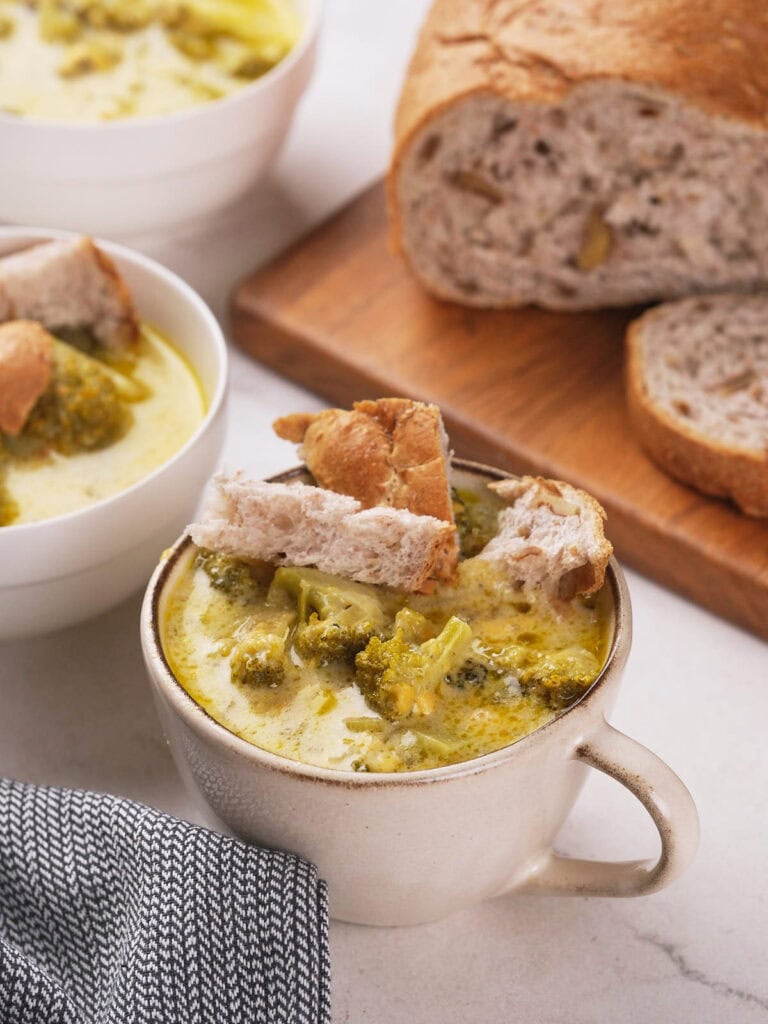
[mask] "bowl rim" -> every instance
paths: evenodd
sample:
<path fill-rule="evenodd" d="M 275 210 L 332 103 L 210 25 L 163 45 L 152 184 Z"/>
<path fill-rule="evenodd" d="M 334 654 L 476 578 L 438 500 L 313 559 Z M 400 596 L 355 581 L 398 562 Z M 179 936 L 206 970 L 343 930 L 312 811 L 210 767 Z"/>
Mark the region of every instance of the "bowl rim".
<path fill-rule="evenodd" d="M 199 735 L 205 731 L 207 742 L 226 747 L 253 765 L 322 784 L 351 789 L 363 786 L 390 788 L 439 783 L 484 772 L 528 749 L 545 734 L 550 735 L 563 719 L 588 715 L 596 693 L 622 672 L 631 645 L 632 625 L 631 604 L 627 584 L 622 569 L 613 555 L 609 562 L 605 577 L 613 596 L 613 637 L 603 667 L 593 683 L 578 700 L 543 725 L 510 744 L 474 758 L 435 768 L 401 772 L 362 773 L 310 765 L 261 748 L 232 732 L 211 716 L 184 688 L 174 674 L 163 650 L 159 620 L 160 605 L 165 589 L 176 567 L 194 542 L 186 531 L 166 553 L 152 575 L 146 590 L 141 610 L 140 631 L 145 660 L 152 684 L 165 697 L 177 716 Z M 497 480 L 515 478 L 514 474 L 473 461 L 453 457 L 450 462 L 454 468 Z M 306 466 L 297 466 L 270 477 L 268 482 L 285 482 L 306 476 Z"/>
<path fill-rule="evenodd" d="M 297 42 L 285 56 L 264 74 L 228 96 L 167 113 L 106 121 L 69 121 L 23 115 L 15 115 L 0 111 L 0 132 L 7 126 L 28 129 L 41 128 L 69 134 L 103 132 L 115 133 L 132 128 L 166 126 L 173 127 L 200 116 L 202 112 L 212 110 L 221 111 L 225 105 L 232 108 L 261 91 L 265 91 L 291 72 L 295 66 L 301 62 L 317 39 L 322 18 L 324 0 L 306 0 L 309 12 L 303 19 L 302 30 Z"/>
<path fill-rule="evenodd" d="M 127 261 L 145 270 L 179 293 L 204 323 L 215 354 L 217 366 L 217 378 L 215 387 L 204 416 L 193 433 L 181 447 L 168 459 L 130 486 L 84 507 L 59 515 L 26 523 L 10 524 L 0 528 L 0 548 L 8 539 L 19 540 L 51 527 L 69 523 L 76 519 L 99 514 L 110 506 L 151 485 L 158 476 L 166 472 L 196 446 L 220 413 L 226 397 L 229 370 L 227 346 L 221 326 L 206 302 L 184 279 L 155 260 L 128 246 L 95 237 L 93 243 L 113 257 Z M 21 242 L 26 239 L 53 240 L 87 237 L 78 232 L 64 230 L 19 226 L 0 226 L 0 247 L 4 241 L 16 238 Z M 197 367 L 192 364 L 193 369 L 197 374 Z"/>

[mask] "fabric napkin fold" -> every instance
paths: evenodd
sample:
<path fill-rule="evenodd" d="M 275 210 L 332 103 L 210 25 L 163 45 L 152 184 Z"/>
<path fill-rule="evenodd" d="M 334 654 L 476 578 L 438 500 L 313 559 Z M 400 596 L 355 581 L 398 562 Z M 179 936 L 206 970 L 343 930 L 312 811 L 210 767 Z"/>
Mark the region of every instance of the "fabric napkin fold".
<path fill-rule="evenodd" d="M 330 1019 L 328 929 L 326 888 L 313 866 L 293 855 L 253 847 L 124 799 L 79 791 L 42 787 L 4 780 L 0 781 L 0 1022 L 7 1024 L 326 1024 Z"/>

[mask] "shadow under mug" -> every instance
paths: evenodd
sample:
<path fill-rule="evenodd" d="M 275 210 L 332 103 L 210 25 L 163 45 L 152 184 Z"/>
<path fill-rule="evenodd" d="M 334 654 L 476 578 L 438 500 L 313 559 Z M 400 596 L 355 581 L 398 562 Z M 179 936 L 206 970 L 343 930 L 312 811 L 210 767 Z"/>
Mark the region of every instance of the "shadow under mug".
<path fill-rule="evenodd" d="M 692 860 L 698 844 L 698 816 L 689 791 L 669 767 L 645 747 L 610 726 L 605 719 L 613 706 L 631 642 L 631 608 L 623 572 L 612 558 L 606 580 L 613 596 L 613 635 L 608 659 L 598 679 L 581 699 L 549 723 L 499 751 L 446 767 L 405 773 L 358 773 L 313 767 L 267 752 L 229 732 L 194 702 L 174 677 L 162 651 L 160 626 L 170 585 L 194 552 L 188 536 L 182 537 L 156 570 L 146 591 L 141 620 L 142 645 L 160 716 L 181 774 L 227 828 L 246 841 L 291 851 L 315 863 L 328 884 L 331 916 L 368 925 L 407 925 L 432 921 L 480 901 L 512 893 L 635 897 L 659 890 L 679 876 Z M 551 846 L 591 767 L 616 779 L 640 800 L 658 829 L 662 849 L 656 861 L 606 862 L 557 856 Z M 462 460 L 453 460 L 454 480 L 462 487 L 509 474 Z M 304 469 L 298 468 L 271 478 L 279 482 L 301 479 Z"/>

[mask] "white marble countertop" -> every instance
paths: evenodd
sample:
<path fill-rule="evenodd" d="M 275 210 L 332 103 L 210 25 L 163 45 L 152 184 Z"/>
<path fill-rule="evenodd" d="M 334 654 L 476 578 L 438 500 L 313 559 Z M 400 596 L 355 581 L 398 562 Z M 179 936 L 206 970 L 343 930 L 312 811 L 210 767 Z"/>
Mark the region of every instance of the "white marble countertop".
<path fill-rule="evenodd" d="M 514 1021 L 526 1024 L 748 1024 L 768 1020 L 768 742 L 768 650 L 764 644 L 630 572 L 629 581 L 635 609 L 635 642 L 613 722 L 665 758 L 688 784 L 700 809 L 702 845 L 694 867 L 667 891 L 637 900 L 514 897 L 473 909 L 439 924 L 404 930 L 380 930 L 332 924 L 334 1022 L 385 1024 L 491 1024 Z M 373 6 L 356 0 L 329 0 L 319 70 L 298 115 L 289 143 L 269 179 L 236 208 L 171 238 L 138 238 L 136 244 L 184 275 L 223 316 L 229 289 L 244 272 L 264 261 L 380 173 L 386 163 L 391 114 L 403 66 L 427 0 L 394 0 Z M 155 716 L 137 642 L 139 595 L 96 622 L 50 637 L 0 648 L 0 772 L 22 779 L 122 793 L 196 821 L 201 813 L 182 790 Z M 282 381 L 233 350 L 231 419 L 224 461 L 266 475 L 293 461 L 293 447 L 270 437 L 269 424 L 278 413 L 322 407 L 320 400 Z M 619 785 L 593 773 L 557 843 L 565 853 L 623 858 L 654 854 L 657 841 L 645 813 Z"/>

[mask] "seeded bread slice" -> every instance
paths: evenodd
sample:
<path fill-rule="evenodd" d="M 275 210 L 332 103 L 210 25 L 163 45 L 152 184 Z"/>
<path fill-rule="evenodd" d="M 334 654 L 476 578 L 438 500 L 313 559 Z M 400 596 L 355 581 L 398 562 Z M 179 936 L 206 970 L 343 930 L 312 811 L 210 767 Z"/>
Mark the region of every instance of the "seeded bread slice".
<path fill-rule="evenodd" d="M 46 242 L 0 258 L 0 321 L 22 319 L 38 321 L 50 330 L 65 329 L 88 329 L 101 344 L 115 351 L 125 350 L 135 344 L 139 335 L 139 324 L 130 293 L 110 258 L 93 244 L 91 238 L 82 238 Z"/>
<path fill-rule="evenodd" d="M 533 589 L 540 588 L 563 600 L 569 600 L 577 594 L 588 594 L 596 591 L 603 585 L 606 567 L 613 549 L 604 534 L 605 513 L 601 505 L 588 494 L 566 483 L 537 477 L 524 476 L 488 484 L 509 506 L 500 512 L 498 533 L 476 557 L 498 564 L 525 587 Z"/>
<path fill-rule="evenodd" d="M 251 480 L 240 474 L 220 474 L 214 478 L 214 491 L 201 521 L 188 527 L 196 545 L 235 556 L 287 565 L 310 566 L 351 579 L 409 591 L 428 589 L 433 580 L 445 578 L 451 569 L 455 540 L 455 527 L 433 517 L 417 515 L 409 511 L 382 507 L 361 510 L 361 503 L 352 497 L 304 484 L 273 483 Z"/>
<path fill-rule="evenodd" d="M 630 325 L 627 335 L 627 392 L 630 416 L 640 442 L 650 457 L 672 476 L 708 494 L 731 498 L 746 514 L 768 517 L 768 295 L 722 295 L 671 302 L 649 311 Z"/>

